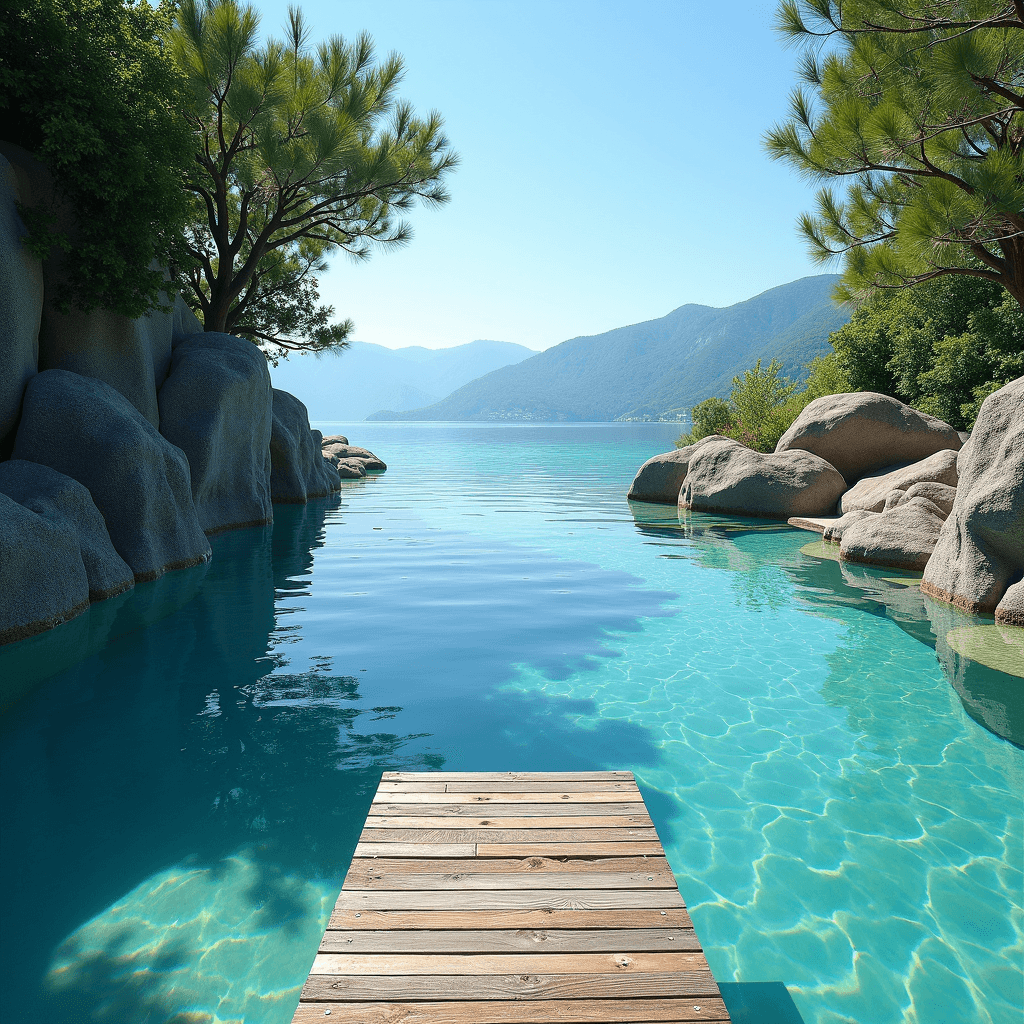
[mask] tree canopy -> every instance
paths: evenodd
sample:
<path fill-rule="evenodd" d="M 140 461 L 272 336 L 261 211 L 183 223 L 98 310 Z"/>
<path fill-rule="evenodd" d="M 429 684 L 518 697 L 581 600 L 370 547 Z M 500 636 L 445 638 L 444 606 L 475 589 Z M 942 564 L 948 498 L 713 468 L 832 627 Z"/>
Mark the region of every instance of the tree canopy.
<path fill-rule="evenodd" d="M 340 250 L 365 259 L 374 247 L 400 246 L 410 238 L 410 226 L 397 217 L 418 199 L 435 206 L 448 200 L 444 179 L 457 163 L 436 111 L 421 119 L 395 94 L 403 75 L 403 61 L 396 53 L 378 62 L 371 39 L 365 34 L 348 43 L 337 35 L 314 47 L 299 9 L 289 8 L 285 40 L 258 41 L 259 18 L 254 8 L 231 0 L 181 0 L 167 43 L 187 82 L 187 98 L 182 108 L 195 140 L 195 158 L 185 185 L 195 201 L 186 241 L 190 259 L 182 271 L 183 292 L 202 317 L 206 329 L 240 334 L 260 344 L 271 357 L 296 349 L 321 350 L 344 347 L 352 322 L 333 323 L 334 308 L 319 304 L 317 277 L 331 252 Z"/>
<path fill-rule="evenodd" d="M 3 138 L 28 150 L 53 171 L 58 202 L 70 211 L 71 223 L 58 235 L 56 210 L 40 206 L 21 211 L 29 229 L 28 246 L 43 258 L 56 242 L 68 252 L 62 302 L 86 310 L 101 306 L 136 318 L 157 302 L 166 278 L 157 267 L 173 261 L 187 217 L 187 199 L 181 184 L 192 150 L 187 127 L 174 111 L 182 80 L 163 50 L 159 33 L 170 23 L 170 6 L 151 7 L 145 0 L 1 0 L 0 5 L 0 109 L 4 121 Z"/>
<path fill-rule="evenodd" d="M 1024 178 L 1021 149 L 1024 138 L 1024 4 L 984 0 L 785 0 L 778 9 L 777 25 L 788 40 L 804 48 L 799 70 L 802 84 L 792 95 L 790 117 L 766 134 L 767 151 L 820 183 L 847 179 L 845 198 L 826 185 L 818 192 L 816 213 L 802 216 L 799 226 L 819 262 L 841 257 L 845 270 L 839 298 L 864 297 L 876 288 L 894 289 L 947 275 L 973 276 L 998 284 L 1024 304 Z"/>

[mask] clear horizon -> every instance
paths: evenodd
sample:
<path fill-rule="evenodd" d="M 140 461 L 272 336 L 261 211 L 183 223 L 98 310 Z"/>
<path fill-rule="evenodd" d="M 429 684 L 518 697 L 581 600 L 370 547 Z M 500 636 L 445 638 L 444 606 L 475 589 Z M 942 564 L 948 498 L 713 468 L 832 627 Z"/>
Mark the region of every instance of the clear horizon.
<path fill-rule="evenodd" d="M 725 21 L 692 3 L 651 0 L 627 5 L 619 0 L 398 0 L 386 6 L 359 0 L 337 5 L 315 0 L 301 4 L 315 42 L 333 34 L 371 33 L 381 58 L 394 49 L 405 57 L 407 72 L 400 93 L 420 114 L 437 108 L 463 165 L 448 179 L 453 201 L 437 211 L 418 206 L 407 214 L 415 236 L 405 249 L 375 253 L 365 264 L 337 255 L 321 281 L 321 298 L 357 325 L 352 339 L 393 348 L 448 348 L 478 340 L 508 341 L 541 351 L 560 342 L 662 317 L 687 302 L 724 307 L 798 278 L 830 271 L 811 263 L 796 233 L 796 217 L 813 203 L 812 188 L 762 152 L 761 135 L 786 113 L 796 54 L 783 46 L 770 27 L 776 3 L 746 2 Z M 287 2 L 258 3 L 263 34 L 280 36 Z"/>

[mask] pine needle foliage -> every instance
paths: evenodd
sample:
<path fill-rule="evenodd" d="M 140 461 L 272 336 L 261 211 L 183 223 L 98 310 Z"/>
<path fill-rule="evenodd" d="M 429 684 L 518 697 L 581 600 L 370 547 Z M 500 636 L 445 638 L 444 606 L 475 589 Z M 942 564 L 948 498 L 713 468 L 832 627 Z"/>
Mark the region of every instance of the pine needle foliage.
<path fill-rule="evenodd" d="M 362 260 L 374 249 L 406 244 L 412 231 L 399 215 L 419 200 L 434 206 L 449 201 L 444 179 L 457 163 L 436 111 L 421 119 L 395 94 L 405 71 L 397 53 L 377 61 L 371 38 L 363 33 L 350 43 L 336 35 L 313 47 L 302 12 L 290 6 L 284 38 L 259 43 L 257 10 L 232 0 L 181 0 L 167 44 L 188 82 L 188 98 L 183 111 L 193 133 L 196 157 L 186 185 L 195 202 L 187 242 L 190 260 L 179 270 L 185 294 L 208 329 L 248 336 L 273 359 L 294 350 L 324 351 L 346 347 L 352 321 L 333 322 L 334 308 L 319 304 L 318 276 L 326 267 L 328 254 L 341 250 Z"/>
<path fill-rule="evenodd" d="M 160 40 L 171 19 L 170 4 L 153 7 L 145 0 L 0 0 L 0 131 L 4 140 L 26 149 L 52 171 L 56 193 L 52 206 L 41 200 L 20 209 L 29 232 L 25 244 L 38 258 L 46 258 L 54 245 L 64 250 L 61 291 L 55 298 L 62 309 L 103 307 L 134 318 L 161 304 L 166 281 L 161 267 L 180 256 L 179 243 L 189 208 L 181 184 L 191 158 L 190 134 L 176 112 L 182 81 Z"/>
<path fill-rule="evenodd" d="M 801 47 L 800 86 L 792 93 L 790 116 L 765 134 L 766 151 L 820 184 L 816 210 L 801 217 L 799 226 L 817 262 L 841 259 L 844 273 L 836 298 L 860 301 L 876 289 L 897 289 L 947 275 L 970 276 L 997 283 L 1024 305 L 1024 3 L 995 0 L 783 0 L 777 11 L 777 27 L 788 42 Z M 845 194 L 839 195 L 829 183 L 845 179 Z"/>

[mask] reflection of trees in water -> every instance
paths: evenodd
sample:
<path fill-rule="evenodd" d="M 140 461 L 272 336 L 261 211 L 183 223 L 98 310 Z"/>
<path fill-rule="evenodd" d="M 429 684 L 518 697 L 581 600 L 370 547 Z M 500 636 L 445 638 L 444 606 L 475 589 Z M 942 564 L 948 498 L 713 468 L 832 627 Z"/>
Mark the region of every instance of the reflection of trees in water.
<path fill-rule="evenodd" d="M 844 604 L 890 619 L 911 636 L 934 650 L 945 675 L 970 716 L 989 731 L 1019 746 L 1024 746 L 1024 700 L 1019 680 L 964 657 L 950 647 L 946 638 L 951 629 L 985 621 L 962 612 L 952 606 L 926 598 L 908 575 L 908 584 L 897 583 L 892 570 L 872 568 L 854 563 L 806 558 L 785 568 L 797 584 L 800 598 L 818 614 L 833 617 L 830 613 L 835 604 Z M 859 656 L 871 659 L 871 652 Z"/>

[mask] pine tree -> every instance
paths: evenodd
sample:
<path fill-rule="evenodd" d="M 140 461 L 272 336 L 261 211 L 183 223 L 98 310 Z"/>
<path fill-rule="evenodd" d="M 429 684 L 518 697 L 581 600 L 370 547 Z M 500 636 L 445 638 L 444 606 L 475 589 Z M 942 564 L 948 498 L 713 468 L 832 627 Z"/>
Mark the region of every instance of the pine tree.
<path fill-rule="evenodd" d="M 334 308 L 318 305 L 317 277 L 331 252 L 341 250 L 365 259 L 374 247 L 400 246 L 410 238 L 410 226 L 395 217 L 419 199 L 434 206 L 448 201 L 444 179 L 457 163 L 436 112 L 421 120 L 395 93 L 403 74 L 403 60 L 395 53 L 378 63 L 371 40 L 365 33 L 349 44 L 337 35 L 313 48 L 300 10 L 289 7 L 286 40 L 258 44 L 259 17 L 254 8 L 231 0 L 182 0 L 168 41 L 171 53 L 188 80 L 188 101 L 184 111 L 195 139 L 195 163 L 186 185 L 196 201 L 187 243 L 191 264 L 180 269 L 185 296 L 202 317 L 205 329 L 248 336 L 272 357 L 297 349 L 319 351 L 344 347 L 352 322 L 331 323 Z"/>
<path fill-rule="evenodd" d="M 837 298 L 861 298 L 877 288 L 901 288 L 944 275 L 968 275 L 998 283 L 1024 305 L 1024 4 L 973 0 L 786 0 L 778 10 L 777 25 L 785 37 L 805 49 L 799 66 L 803 84 L 793 93 L 790 118 L 767 133 L 765 141 L 770 156 L 786 161 L 815 181 L 848 180 L 844 198 L 827 185 L 818 192 L 816 213 L 803 215 L 799 225 L 817 261 L 842 257 L 844 274 Z"/>

